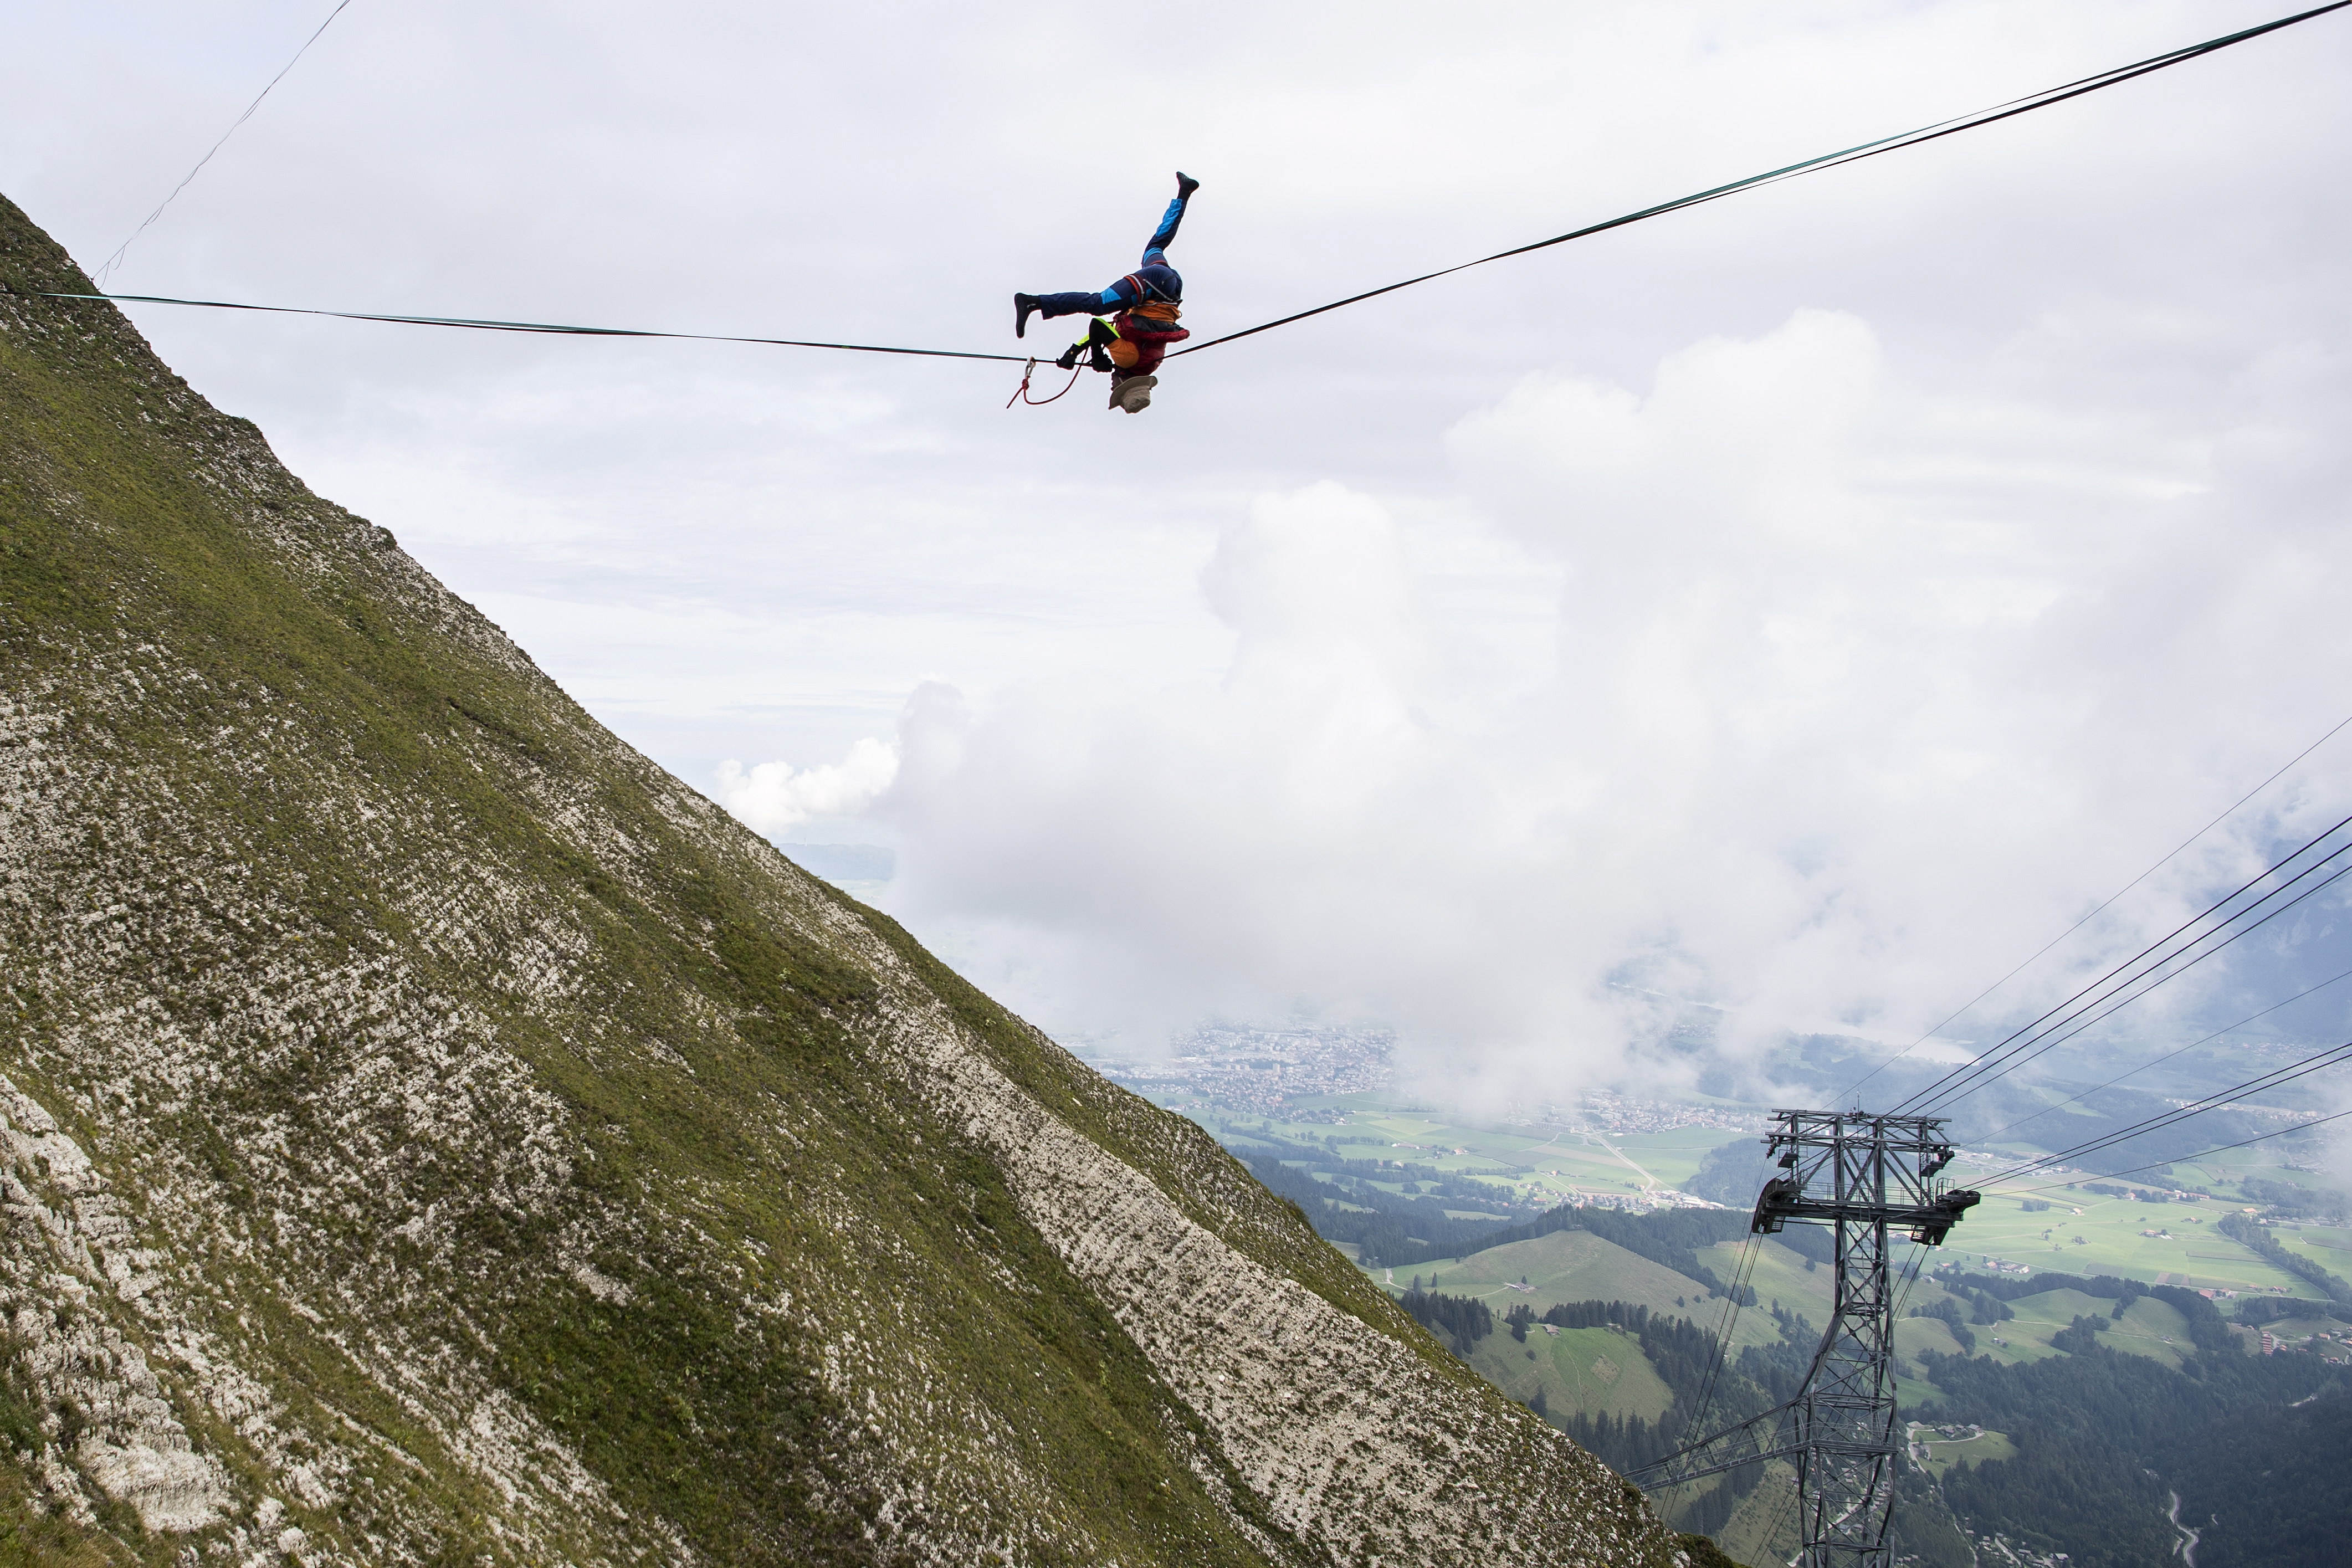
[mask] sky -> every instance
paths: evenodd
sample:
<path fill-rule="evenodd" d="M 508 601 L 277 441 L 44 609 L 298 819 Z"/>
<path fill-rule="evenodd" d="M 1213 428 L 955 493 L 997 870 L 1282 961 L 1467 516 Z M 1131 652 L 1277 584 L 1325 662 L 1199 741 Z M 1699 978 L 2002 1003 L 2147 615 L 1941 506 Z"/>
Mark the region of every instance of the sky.
<path fill-rule="evenodd" d="M 217 405 L 254 419 L 312 488 L 383 525 L 625 740 L 778 840 L 890 845 L 898 874 L 875 899 L 1005 1002 L 1062 1037 L 1150 1050 L 1207 1019 L 1385 1026 L 1417 1080 L 1476 1101 L 1675 1078 L 1657 1034 L 1683 1001 L 1725 1008 L 1725 1050 L 1754 1057 L 1793 1028 L 1905 1043 L 1950 1015 L 2351 714 L 2347 461 L 2352 12 L 2000 125 L 1486 268 L 1170 363 L 1145 415 L 1109 413 L 1094 376 L 1051 406 L 1006 408 L 1018 366 L 712 344 L 535 338 L 129 306 L 157 350 Z M 352 3 L 107 277 L 120 292 L 1011 352 L 1010 293 L 1101 287 L 1131 267 L 1181 167 L 1203 182 L 1171 255 L 1202 337 L 2085 75 L 2283 14 L 2238 1 L 1798 0 L 1790 4 L 1205 5 L 1127 13 L 1066 5 Z M 331 0 L 47 6 L 16 17 L 0 74 L 0 189 L 93 268 L 131 233 L 333 8 Z M 1973 1039 L 2172 921 L 2352 795 L 2347 731 L 1945 1033 Z M 2215 967 L 2135 1024 L 2154 1040 L 2345 950 L 2327 899 L 2257 963 Z M 2323 1032 L 2348 1016 L 2326 997 L 2293 1026 Z"/>

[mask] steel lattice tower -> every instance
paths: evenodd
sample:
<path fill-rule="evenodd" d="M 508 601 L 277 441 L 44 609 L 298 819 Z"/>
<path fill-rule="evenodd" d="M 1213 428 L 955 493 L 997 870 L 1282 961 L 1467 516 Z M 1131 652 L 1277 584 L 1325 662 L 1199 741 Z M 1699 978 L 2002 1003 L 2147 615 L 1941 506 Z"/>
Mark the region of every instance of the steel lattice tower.
<path fill-rule="evenodd" d="M 1885 1568 L 1892 1562 L 1885 1531 L 1894 1496 L 1896 1450 L 1894 1349 L 1895 1303 L 1887 1252 L 1890 1231 L 1906 1231 L 1913 1241 L 1937 1246 L 1979 1194 L 1949 1190 L 1936 1178 L 1955 1154 L 1939 1119 L 1833 1111 L 1779 1110 L 1768 1143 L 1783 1173 L 1768 1182 L 1756 1206 L 1751 1231 L 1770 1234 L 1790 1222 L 1827 1225 L 1834 1233 L 1833 1311 L 1804 1389 L 1791 1405 L 1786 1442 L 1775 1445 L 1798 1466 L 1803 1568 Z"/>

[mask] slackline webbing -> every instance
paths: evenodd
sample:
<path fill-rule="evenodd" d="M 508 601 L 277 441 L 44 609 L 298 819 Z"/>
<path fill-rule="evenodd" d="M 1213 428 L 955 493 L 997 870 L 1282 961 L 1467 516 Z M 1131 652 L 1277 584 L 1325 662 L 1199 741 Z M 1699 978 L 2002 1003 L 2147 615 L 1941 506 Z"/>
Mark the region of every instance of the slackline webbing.
<path fill-rule="evenodd" d="M 1725 197 L 1739 192 L 1932 141 L 2042 108 L 2180 63 L 2346 7 L 2352 0 L 2336 0 L 2330 4 L 2104 72 L 1988 109 L 1791 164 L 1562 234 L 1369 290 L 1173 352 L 1169 357 L 1195 353 L 1497 260 L 1531 253 Z"/>
<path fill-rule="evenodd" d="M 2207 55 L 2351 5 L 2352 0 L 2334 0 L 2326 5 L 2087 77 L 1991 108 L 1818 156 L 1559 235 L 1362 292 L 1174 351 L 1171 359 L 1240 340 L 1478 266 L 1555 247 L 1765 185 L 1923 143 L 2041 109 Z M 802 340 L 299 308 L 127 294 L 38 292 L 32 297 L 152 303 L 496 331 L 726 342 L 1025 363 L 1029 356 Z"/>
<path fill-rule="evenodd" d="M 269 313 L 293 313 L 357 321 L 530 333 L 690 341 L 814 348 L 914 356 L 1025 363 L 1028 356 L 839 342 L 604 327 L 324 310 L 126 294 L 31 291 L 31 297 L 73 300 L 145 302 Z"/>

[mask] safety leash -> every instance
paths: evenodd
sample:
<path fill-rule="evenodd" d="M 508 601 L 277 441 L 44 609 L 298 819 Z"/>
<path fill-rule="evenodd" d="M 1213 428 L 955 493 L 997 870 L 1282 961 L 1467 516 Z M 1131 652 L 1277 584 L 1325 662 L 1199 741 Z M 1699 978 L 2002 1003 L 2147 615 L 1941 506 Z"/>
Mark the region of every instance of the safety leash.
<path fill-rule="evenodd" d="M 1070 382 L 1059 392 L 1045 399 L 1034 399 L 1029 395 L 1033 374 L 1040 361 L 1033 356 L 1026 362 L 1020 384 L 1013 397 L 1009 398 L 1005 407 L 1010 410 L 1016 401 L 1034 406 L 1043 406 L 1059 399 L 1071 390 L 1079 375 L 1087 367 L 1081 365 L 1073 370 Z"/>

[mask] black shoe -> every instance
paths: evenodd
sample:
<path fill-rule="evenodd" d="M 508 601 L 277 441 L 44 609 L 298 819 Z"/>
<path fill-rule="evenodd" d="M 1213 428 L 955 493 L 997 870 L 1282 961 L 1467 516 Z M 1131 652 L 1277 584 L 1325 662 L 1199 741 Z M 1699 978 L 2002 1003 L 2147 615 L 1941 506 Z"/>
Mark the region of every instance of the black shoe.
<path fill-rule="evenodd" d="M 1055 367 L 1065 370 L 1072 370 L 1076 368 L 1078 355 L 1087 346 L 1083 343 L 1072 343 L 1055 362 Z"/>
<path fill-rule="evenodd" d="M 1041 302 L 1037 297 L 1023 293 L 1017 293 L 1013 297 L 1016 313 L 1015 323 L 1016 339 L 1025 337 L 1025 324 L 1031 314 L 1041 309 Z"/>
<path fill-rule="evenodd" d="M 1179 171 L 1176 175 L 1180 200 L 1186 198 L 1200 187 L 1201 182 Z"/>

